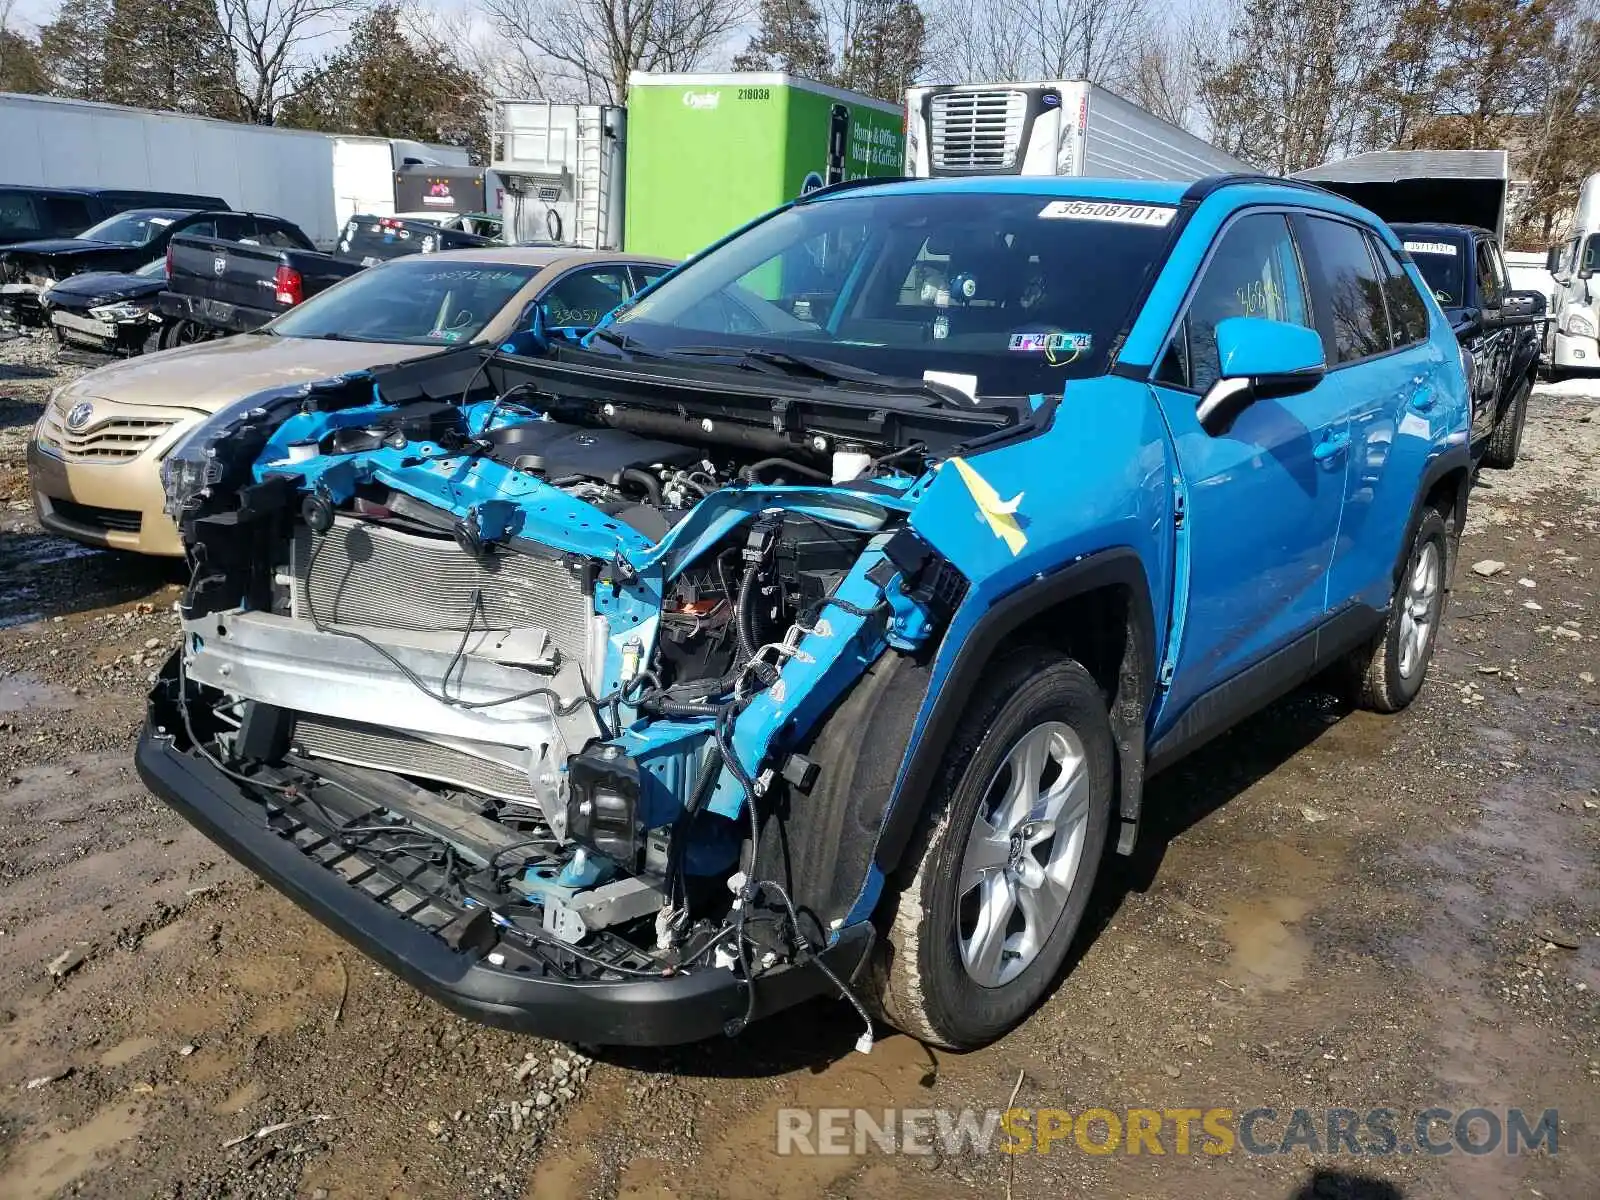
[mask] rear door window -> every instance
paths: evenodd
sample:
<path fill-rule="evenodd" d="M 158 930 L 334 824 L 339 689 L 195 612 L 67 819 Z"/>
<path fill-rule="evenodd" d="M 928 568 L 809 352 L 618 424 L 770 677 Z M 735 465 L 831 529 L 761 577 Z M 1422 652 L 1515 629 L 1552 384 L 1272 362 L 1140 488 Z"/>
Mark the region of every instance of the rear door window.
<path fill-rule="evenodd" d="M 260 222 L 254 239 L 259 245 L 279 249 L 306 249 L 305 245 L 283 228 Z"/>
<path fill-rule="evenodd" d="M 1333 219 L 1302 214 L 1295 219 L 1303 232 L 1302 245 L 1306 253 L 1313 302 L 1329 365 L 1354 362 L 1391 349 L 1391 338 L 1384 298 L 1384 285 L 1378 276 L 1365 233 L 1357 226 Z"/>
<path fill-rule="evenodd" d="M 1257 317 L 1311 327 L 1311 317 L 1299 260 L 1286 218 L 1277 212 L 1242 216 L 1227 229 L 1205 267 L 1185 315 L 1169 343 L 1156 376 L 1159 381 L 1204 393 L 1221 377 L 1215 330 L 1220 322 L 1231 317 Z"/>
<path fill-rule="evenodd" d="M 32 240 L 43 236 L 45 232 L 33 196 L 21 191 L 0 191 L 0 241 L 15 241 Z"/>
<path fill-rule="evenodd" d="M 95 223 L 88 203 L 83 198 L 66 196 L 50 196 L 43 199 L 47 223 L 53 235 L 66 237 L 76 235 Z"/>
<path fill-rule="evenodd" d="M 1376 258 L 1383 273 L 1384 290 L 1391 330 L 1391 347 L 1396 348 L 1412 345 L 1425 340 L 1428 335 L 1428 315 L 1425 303 L 1412 281 L 1388 247 L 1371 238 L 1369 248 Z"/>
<path fill-rule="evenodd" d="M 633 279 L 634 290 L 641 290 L 668 272 L 671 268 L 665 266 L 649 265 L 635 265 L 629 269 Z"/>

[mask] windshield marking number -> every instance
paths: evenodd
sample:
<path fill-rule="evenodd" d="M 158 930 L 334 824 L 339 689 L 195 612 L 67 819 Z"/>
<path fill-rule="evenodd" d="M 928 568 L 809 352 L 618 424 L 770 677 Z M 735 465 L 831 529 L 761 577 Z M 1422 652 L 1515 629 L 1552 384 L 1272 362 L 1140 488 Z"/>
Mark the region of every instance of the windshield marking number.
<path fill-rule="evenodd" d="M 1420 253 L 1453 256 L 1457 256 L 1459 250 L 1454 244 L 1438 242 L 1407 241 L 1403 243 L 1405 251 L 1413 254 Z"/>
<path fill-rule="evenodd" d="M 1176 208 L 1159 205 L 1145 205 L 1079 200 L 1058 200 L 1047 204 L 1038 214 L 1039 218 L 1052 219 L 1102 221 L 1126 224 L 1163 227 L 1171 223 L 1176 213 Z"/>

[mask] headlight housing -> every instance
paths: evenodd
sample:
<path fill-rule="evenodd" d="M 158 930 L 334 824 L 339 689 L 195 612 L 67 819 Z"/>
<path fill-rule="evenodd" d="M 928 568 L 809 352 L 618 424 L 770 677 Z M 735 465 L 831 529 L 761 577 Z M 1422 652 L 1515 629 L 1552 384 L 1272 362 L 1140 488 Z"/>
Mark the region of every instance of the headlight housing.
<path fill-rule="evenodd" d="M 161 467 L 166 513 L 180 523 L 188 516 L 195 516 L 221 485 L 236 487 L 246 482 L 249 471 L 274 429 L 297 410 L 307 394 L 302 387 L 253 395 L 231 404 L 199 423 L 170 450 Z"/>
<path fill-rule="evenodd" d="M 1567 332 L 1570 336 L 1589 337 L 1596 337 L 1596 327 L 1593 319 L 1580 313 L 1570 313 L 1567 319 Z"/>
<path fill-rule="evenodd" d="M 112 322 L 141 320 L 150 314 L 150 309 L 146 306 L 131 302 L 120 302 L 106 305 L 91 307 L 88 312 L 98 320 Z"/>

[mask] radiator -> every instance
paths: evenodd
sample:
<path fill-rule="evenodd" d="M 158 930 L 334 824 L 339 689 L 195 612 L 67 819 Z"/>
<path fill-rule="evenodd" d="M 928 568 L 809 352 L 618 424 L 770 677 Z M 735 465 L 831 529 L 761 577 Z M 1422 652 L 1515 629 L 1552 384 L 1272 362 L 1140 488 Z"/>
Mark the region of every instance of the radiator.
<path fill-rule="evenodd" d="M 316 535 L 304 526 L 297 528 L 292 557 L 292 614 L 309 620 L 311 604 L 320 623 L 425 630 L 465 630 L 476 588 L 482 597 L 474 627 L 498 630 L 537 627 L 545 630 L 566 661 L 585 663 L 592 602 L 585 573 L 554 553 L 547 556 L 500 551 L 475 560 L 449 538 L 428 537 L 341 517 L 325 535 Z"/>
<path fill-rule="evenodd" d="M 499 758 L 519 753 L 507 747 L 483 746 L 483 753 L 495 757 L 486 757 L 395 730 L 328 718 L 301 715 L 296 720 L 291 743 L 306 755 L 440 782 L 488 795 L 537 806 L 526 770 Z"/>

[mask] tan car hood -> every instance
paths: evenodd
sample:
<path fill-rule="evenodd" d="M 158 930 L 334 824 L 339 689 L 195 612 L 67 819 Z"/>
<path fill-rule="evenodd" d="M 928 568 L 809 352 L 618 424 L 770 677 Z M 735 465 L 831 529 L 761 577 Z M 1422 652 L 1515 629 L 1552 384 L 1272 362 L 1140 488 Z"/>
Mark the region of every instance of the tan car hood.
<path fill-rule="evenodd" d="M 263 390 L 321 379 L 352 371 L 419 358 L 448 347 L 340 341 L 246 334 L 120 361 L 89 372 L 62 390 L 61 401 L 91 398 L 144 406 L 177 407 L 211 412 L 232 401 Z"/>

